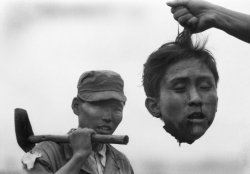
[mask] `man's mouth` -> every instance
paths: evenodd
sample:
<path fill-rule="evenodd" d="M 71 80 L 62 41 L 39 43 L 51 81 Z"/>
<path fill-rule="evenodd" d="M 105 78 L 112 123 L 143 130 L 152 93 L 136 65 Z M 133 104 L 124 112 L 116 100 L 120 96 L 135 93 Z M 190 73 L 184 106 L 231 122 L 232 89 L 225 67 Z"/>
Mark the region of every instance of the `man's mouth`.
<path fill-rule="evenodd" d="M 98 126 L 98 128 L 97 126 L 98 132 L 102 133 L 100 132 L 105 133 L 110 133 L 111 129 L 112 130 L 111 126 L 103 125 L 102 126 Z"/>

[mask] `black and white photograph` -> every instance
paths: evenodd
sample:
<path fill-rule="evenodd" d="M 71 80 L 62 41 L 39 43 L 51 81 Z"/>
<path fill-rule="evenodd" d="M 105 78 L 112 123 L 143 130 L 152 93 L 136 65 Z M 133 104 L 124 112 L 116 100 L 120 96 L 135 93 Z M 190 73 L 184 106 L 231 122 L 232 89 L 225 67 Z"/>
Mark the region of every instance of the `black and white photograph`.
<path fill-rule="evenodd" d="M 250 0 L 168 0 L 162 1 L 142 0 L 0 0 L 0 76 L 1 84 L 0 97 L 0 174 L 173 174 L 250 174 L 250 82 Z"/>

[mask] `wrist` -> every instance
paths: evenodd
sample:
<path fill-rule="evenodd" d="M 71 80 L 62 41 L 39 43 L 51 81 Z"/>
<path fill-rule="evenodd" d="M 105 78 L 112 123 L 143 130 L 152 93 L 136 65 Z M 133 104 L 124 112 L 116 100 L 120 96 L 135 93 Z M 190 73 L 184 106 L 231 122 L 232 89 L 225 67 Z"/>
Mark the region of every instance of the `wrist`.
<path fill-rule="evenodd" d="M 216 28 L 221 29 L 221 27 L 225 24 L 222 24 L 226 22 L 223 20 L 225 20 L 223 12 L 224 11 L 223 7 L 217 6 L 219 5 L 211 4 L 210 10 L 208 11 L 210 11 L 209 20 L 209 26 L 212 27 Z"/>
<path fill-rule="evenodd" d="M 74 153 L 70 160 L 61 168 L 55 173 L 57 174 L 72 173 L 72 174 L 75 173 L 79 173 L 82 166 L 86 160 L 88 156 L 78 153 Z"/>
<path fill-rule="evenodd" d="M 91 153 L 88 153 L 84 151 L 82 152 L 75 152 L 72 157 L 73 158 L 76 160 L 86 160 L 90 154 Z"/>
<path fill-rule="evenodd" d="M 215 9 L 213 23 L 214 27 L 219 29 L 224 30 L 230 28 L 232 23 L 232 16 L 231 11 L 225 8 L 220 6 L 216 6 Z"/>

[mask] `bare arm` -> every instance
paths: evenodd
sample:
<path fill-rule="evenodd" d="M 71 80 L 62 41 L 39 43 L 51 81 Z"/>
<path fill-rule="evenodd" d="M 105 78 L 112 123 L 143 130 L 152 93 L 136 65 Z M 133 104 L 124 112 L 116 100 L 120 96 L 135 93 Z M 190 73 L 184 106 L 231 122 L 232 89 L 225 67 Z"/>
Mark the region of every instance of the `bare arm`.
<path fill-rule="evenodd" d="M 73 154 L 70 160 L 57 171 L 56 170 L 56 174 L 78 174 L 83 164 L 86 160 L 90 154 L 92 150 L 91 139 L 91 135 L 95 132 L 91 129 L 84 128 L 84 129 L 79 128 L 69 134 L 69 140 L 71 148 L 72 148 Z M 52 174 L 53 172 L 51 166 L 50 166 L 53 162 L 50 161 L 50 157 L 45 154 L 52 152 L 48 150 L 50 149 L 54 149 L 50 146 L 43 146 L 44 148 L 46 147 L 50 147 L 45 153 L 41 153 L 44 155 L 42 160 L 40 162 L 36 162 L 34 167 L 30 168 L 31 169 L 24 168 L 23 173 L 30 174 Z M 58 159 L 56 156 L 52 161 Z M 51 154 L 52 157 L 51 160 L 55 154 Z M 54 152 L 58 152 L 59 151 L 51 150 Z M 34 152 L 29 155 L 34 155 Z"/>
<path fill-rule="evenodd" d="M 91 129 L 87 129 L 85 128 L 83 129 L 79 128 L 71 133 L 69 136 L 69 138 L 70 144 L 73 150 L 73 155 L 71 159 L 61 168 L 54 174 L 78 174 L 83 164 L 90 154 L 91 150 L 92 152 L 91 139 L 91 135 L 95 132 Z"/>
<path fill-rule="evenodd" d="M 55 174 L 79 174 L 81 167 L 83 164 L 83 163 L 87 158 L 86 156 L 84 159 L 84 157 L 80 155 L 78 156 L 74 155 L 63 167 L 58 170 Z"/>
<path fill-rule="evenodd" d="M 183 26 L 190 29 L 193 33 L 201 32 L 208 29 L 213 27 L 222 30 L 235 37 L 246 42 L 250 43 L 250 15 L 245 14 L 230 10 L 220 6 L 210 3 L 206 1 L 198 0 L 175 0 L 167 3 L 168 6 L 172 7 L 171 11 L 175 19 Z"/>

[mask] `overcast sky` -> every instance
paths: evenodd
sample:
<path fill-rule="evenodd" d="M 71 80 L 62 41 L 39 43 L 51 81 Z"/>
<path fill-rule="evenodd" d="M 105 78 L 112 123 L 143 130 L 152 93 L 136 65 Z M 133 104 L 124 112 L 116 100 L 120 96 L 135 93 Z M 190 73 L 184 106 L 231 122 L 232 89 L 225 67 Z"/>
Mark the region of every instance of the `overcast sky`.
<path fill-rule="evenodd" d="M 17 146 L 14 129 L 14 108 L 20 107 L 27 110 L 35 134 L 64 134 L 71 128 L 77 126 L 77 118 L 71 110 L 71 102 L 76 93 L 76 86 L 78 78 L 84 71 L 96 69 L 110 69 L 120 73 L 125 82 L 125 90 L 128 100 L 124 109 L 124 119 L 114 134 L 129 135 L 130 141 L 127 146 L 116 145 L 120 150 L 125 153 L 138 173 L 143 172 L 142 166 L 149 165 L 160 168 L 166 167 L 176 173 L 180 173 L 179 164 L 192 164 L 195 169 L 204 161 L 216 161 L 221 159 L 240 167 L 242 172 L 250 164 L 250 115 L 249 111 L 250 105 L 250 48 L 248 44 L 234 38 L 219 30 L 211 29 L 197 36 L 202 39 L 208 37 L 207 48 L 212 52 L 217 61 L 220 78 L 218 89 L 219 102 L 218 111 L 214 122 L 204 136 L 191 145 L 182 144 L 180 148 L 175 139 L 165 132 L 162 127 L 163 123 L 149 114 L 144 106 L 145 96 L 141 81 L 142 69 L 143 64 L 150 53 L 166 42 L 174 40 L 177 34 L 178 26 L 164 1 L 149 0 L 145 1 L 109 1 L 105 0 L 99 1 L 41 1 L 9 1 L 0 1 L 1 10 L 0 17 L 0 79 L 1 83 L 0 98 L 0 170 L 8 167 L 9 163 L 20 168 L 20 160 L 24 152 Z M 241 12 L 248 13 L 250 4 L 249 0 L 231 1 L 210 0 L 210 1 Z"/>

